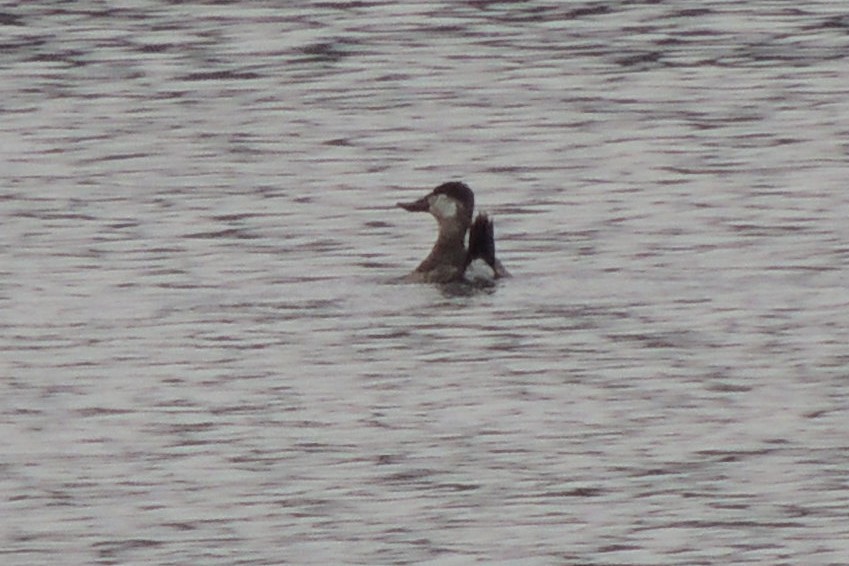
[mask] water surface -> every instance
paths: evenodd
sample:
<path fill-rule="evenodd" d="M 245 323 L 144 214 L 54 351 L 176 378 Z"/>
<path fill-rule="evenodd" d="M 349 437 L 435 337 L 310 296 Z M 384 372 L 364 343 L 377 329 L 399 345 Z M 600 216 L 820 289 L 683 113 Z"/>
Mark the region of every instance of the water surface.
<path fill-rule="evenodd" d="M 849 416 L 848 293 L 849 20 L 838 2 L 640 2 L 148 2 L 2 4 L 0 11 L 0 143 L 3 165 L 0 189 L 0 431 L 2 435 L 0 551 L 4 564 L 467 564 L 844 564 L 849 562 Z M 476 190 L 478 205 L 495 216 L 500 258 L 515 276 L 486 293 L 395 283 L 426 255 L 435 231 L 433 220 L 392 207 L 450 179 L 463 179 Z"/>

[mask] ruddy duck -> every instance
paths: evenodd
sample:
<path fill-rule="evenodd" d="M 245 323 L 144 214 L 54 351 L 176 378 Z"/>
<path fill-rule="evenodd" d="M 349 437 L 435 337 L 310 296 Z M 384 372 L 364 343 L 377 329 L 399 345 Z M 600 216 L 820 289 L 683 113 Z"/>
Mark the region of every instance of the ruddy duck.
<path fill-rule="evenodd" d="M 431 252 L 405 280 L 413 282 L 446 283 L 465 281 L 477 284 L 491 283 L 496 279 L 510 276 L 495 256 L 493 224 L 486 214 L 480 212 L 472 224 L 474 194 L 468 186 L 461 182 L 454 181 L 441 184 L 430 193 L 417 201 L 406 203 L 396 203 L 399 207 L 412 212 L 430 212 L 438 222 L 439 231 L 437 240 Z M 469 234 L 469 245 L 466 249 L 465 240 L 467 230 Z"/>

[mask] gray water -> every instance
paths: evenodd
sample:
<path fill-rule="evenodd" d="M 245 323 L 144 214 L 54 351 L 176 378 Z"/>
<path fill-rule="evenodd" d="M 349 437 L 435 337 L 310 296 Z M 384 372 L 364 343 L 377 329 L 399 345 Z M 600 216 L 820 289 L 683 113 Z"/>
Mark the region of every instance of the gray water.
<path fill-rule="evenodd" d="M 111 2 L 5 2 L 0 9 L 0 435 L 0 561 L 4 564 L 444 564 L 489 563 L 603 565 L 849 564 L 849 225 L 849 17 L 842 2 L 725 1 L 187 2 L 127 0 Z M 396 283 L 425 256 L 435 235 L 434 221 L 393 207 L 449 179 L 463 179 L 476 190 L 478 204 L 495 217 L 499 256 L 515 277 L 486 292 Z"/>

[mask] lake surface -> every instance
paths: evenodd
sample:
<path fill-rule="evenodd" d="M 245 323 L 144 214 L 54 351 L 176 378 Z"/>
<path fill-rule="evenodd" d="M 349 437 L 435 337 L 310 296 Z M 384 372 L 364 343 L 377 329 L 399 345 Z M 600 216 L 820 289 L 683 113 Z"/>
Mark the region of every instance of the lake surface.
<path fill-rule="evenodd" d="M 0 473 L 0 561 L 4 564 L 363 564 L 836 565 L 849 563 L 849 186 L 849 17 L 841 2 L 693 1 L 238 2 L 5 2 L 0 9 Z M 453 178 L 475 188 L 478 206 L 494 215 L 499 256 L 515 276 L 486 291 L 396 283 L 427 254 L 435 234 L 434 220 L 393 207 Z"/>

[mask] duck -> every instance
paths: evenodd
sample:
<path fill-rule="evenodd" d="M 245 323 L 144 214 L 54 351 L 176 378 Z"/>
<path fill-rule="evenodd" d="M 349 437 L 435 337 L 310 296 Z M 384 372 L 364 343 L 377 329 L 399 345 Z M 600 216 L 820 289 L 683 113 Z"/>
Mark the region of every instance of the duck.
<path fill-rule="evenodd" d="M 472 222 L 475 197 L 468 185 L 459 181 L 450 181 L 441 184 L 420 199 L 410 202 L 398 202 L 397 206 L 409 212 L 428 212 L 436 219 L 438 226 L 438 237 L 430 253 L 403 281 L 422 283 L 448 283 L 463 282 L 478 285 L 493 285 L 496 280 L 509 277 L 509 273 L 495 256 L 495 249 L 493 221 L 487 214 L 480 212 Z M 468 248 L 465 240 L 468 232 Z"/>

